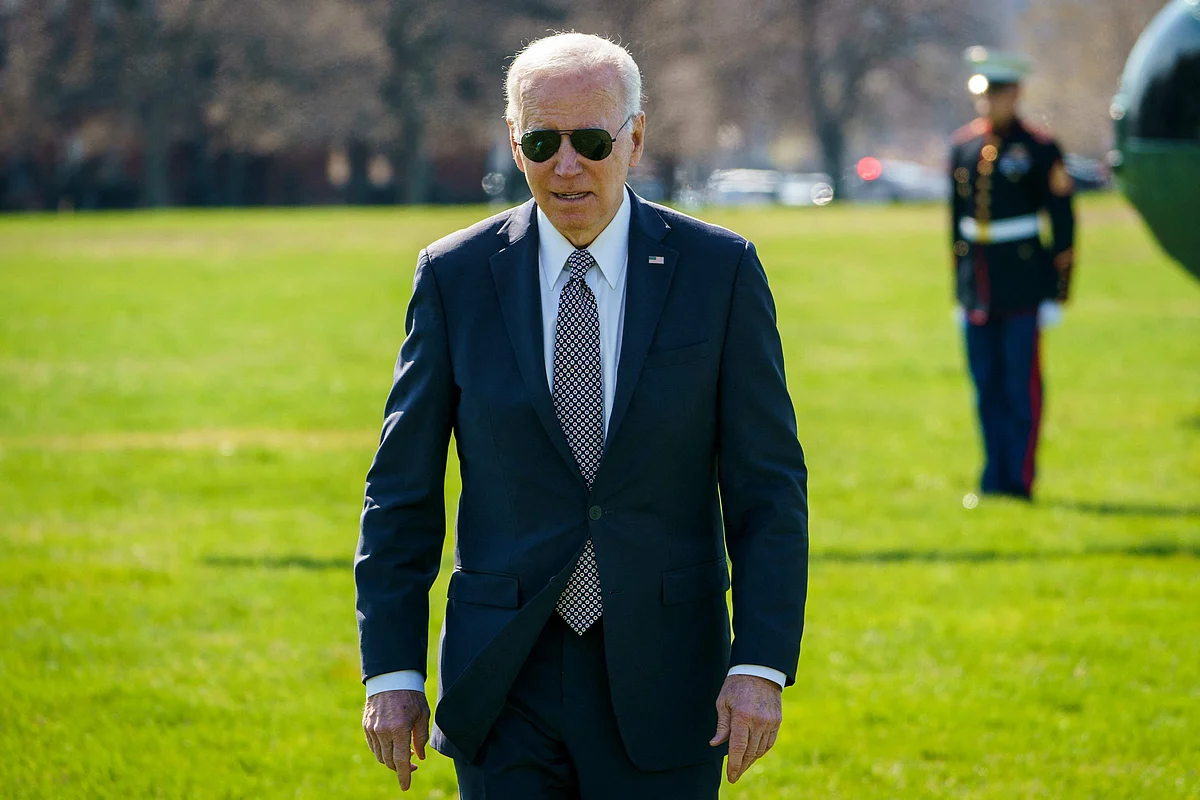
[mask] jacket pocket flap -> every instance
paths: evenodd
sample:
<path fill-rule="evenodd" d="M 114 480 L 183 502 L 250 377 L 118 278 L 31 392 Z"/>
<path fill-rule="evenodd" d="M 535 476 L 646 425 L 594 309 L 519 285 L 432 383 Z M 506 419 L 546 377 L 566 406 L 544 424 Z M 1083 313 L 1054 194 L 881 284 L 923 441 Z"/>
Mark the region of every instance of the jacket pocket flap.
<path fill-rule="evenodd" d="M 663 605 L 670 605 L 693 601 L 707 596 L 724 593 L 730 586 L 730 581 L 726 561 L 723 557 L 720 560 L 682 569 L 664 572 L 662 576 L 663 590 Z"/>
<path fill-rule="evenodd" d="M 482 572 L 459 570 L 452 574 L 447 595 L 458 601 L 496 607 L 514 609 L 519 607 L 519 581 L 516 576 L 500 573 Z"/>
<path fill-rule="evenodd" d="M 698 361 L 708 357 L 713 351 L 712 343 L 707 340 L 691 345 L 647 353 L 643 368 L 648 369 Z"/>

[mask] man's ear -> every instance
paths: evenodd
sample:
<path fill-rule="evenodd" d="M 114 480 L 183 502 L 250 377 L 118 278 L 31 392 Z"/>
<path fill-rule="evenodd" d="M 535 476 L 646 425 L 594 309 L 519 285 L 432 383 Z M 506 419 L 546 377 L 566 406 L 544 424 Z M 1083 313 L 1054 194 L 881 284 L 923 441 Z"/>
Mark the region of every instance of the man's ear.
<path fill-rule="evenodd" d="M 510 136 L 510 145 L 514 161 L 519 171 L 525 173 L 525 167 L 516 128 L 512 120 L 507 120 Z"/>
<path fill-rule="evenodd" d="M 644 143 L 646 116 L 644 112 L 639 112 L 632 121 L 631 138 L 633 146 L 630 155 L 628 165 L 631 169 L 639 163 L 644 151 Z"/>

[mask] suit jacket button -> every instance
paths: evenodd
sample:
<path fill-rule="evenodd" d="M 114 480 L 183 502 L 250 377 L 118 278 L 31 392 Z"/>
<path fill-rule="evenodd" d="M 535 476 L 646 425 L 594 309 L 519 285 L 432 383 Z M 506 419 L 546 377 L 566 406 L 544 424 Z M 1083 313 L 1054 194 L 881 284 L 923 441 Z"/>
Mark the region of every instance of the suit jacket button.
<path fill-rule="evenodd" d="M 588 515 L 591 520 L 595 521 L 600 519 L 602 515 L 602 510 L 601 506 L 597 505 L 592 505 L 588 510 Z"/>

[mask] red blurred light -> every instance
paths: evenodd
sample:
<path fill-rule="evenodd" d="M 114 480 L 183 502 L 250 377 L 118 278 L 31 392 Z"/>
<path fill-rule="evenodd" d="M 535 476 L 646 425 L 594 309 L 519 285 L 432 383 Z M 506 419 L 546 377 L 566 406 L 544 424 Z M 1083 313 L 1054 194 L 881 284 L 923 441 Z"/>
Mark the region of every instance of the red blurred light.
<path fill-rule="evenodd" d="M 863 157 L 857 164 L 857 174 L 863 181 L 872 181 L 878 179 L 882 173 L 882 165 L 879 159 L 872 157 Z"/>

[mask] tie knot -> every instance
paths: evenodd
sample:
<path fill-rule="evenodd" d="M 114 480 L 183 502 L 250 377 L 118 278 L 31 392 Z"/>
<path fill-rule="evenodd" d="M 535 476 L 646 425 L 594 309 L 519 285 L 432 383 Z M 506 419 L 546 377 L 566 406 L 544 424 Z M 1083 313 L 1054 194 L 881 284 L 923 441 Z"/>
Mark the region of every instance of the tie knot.
<path fill-rule="evenodd" d="M 588 250 L 584 249 L 576 249 L 569 257 L 567 261 L 567 267 L 570 272 L 570 279 L 582 281 L 588 270 L 597 263 L 594 258 Z"/>

